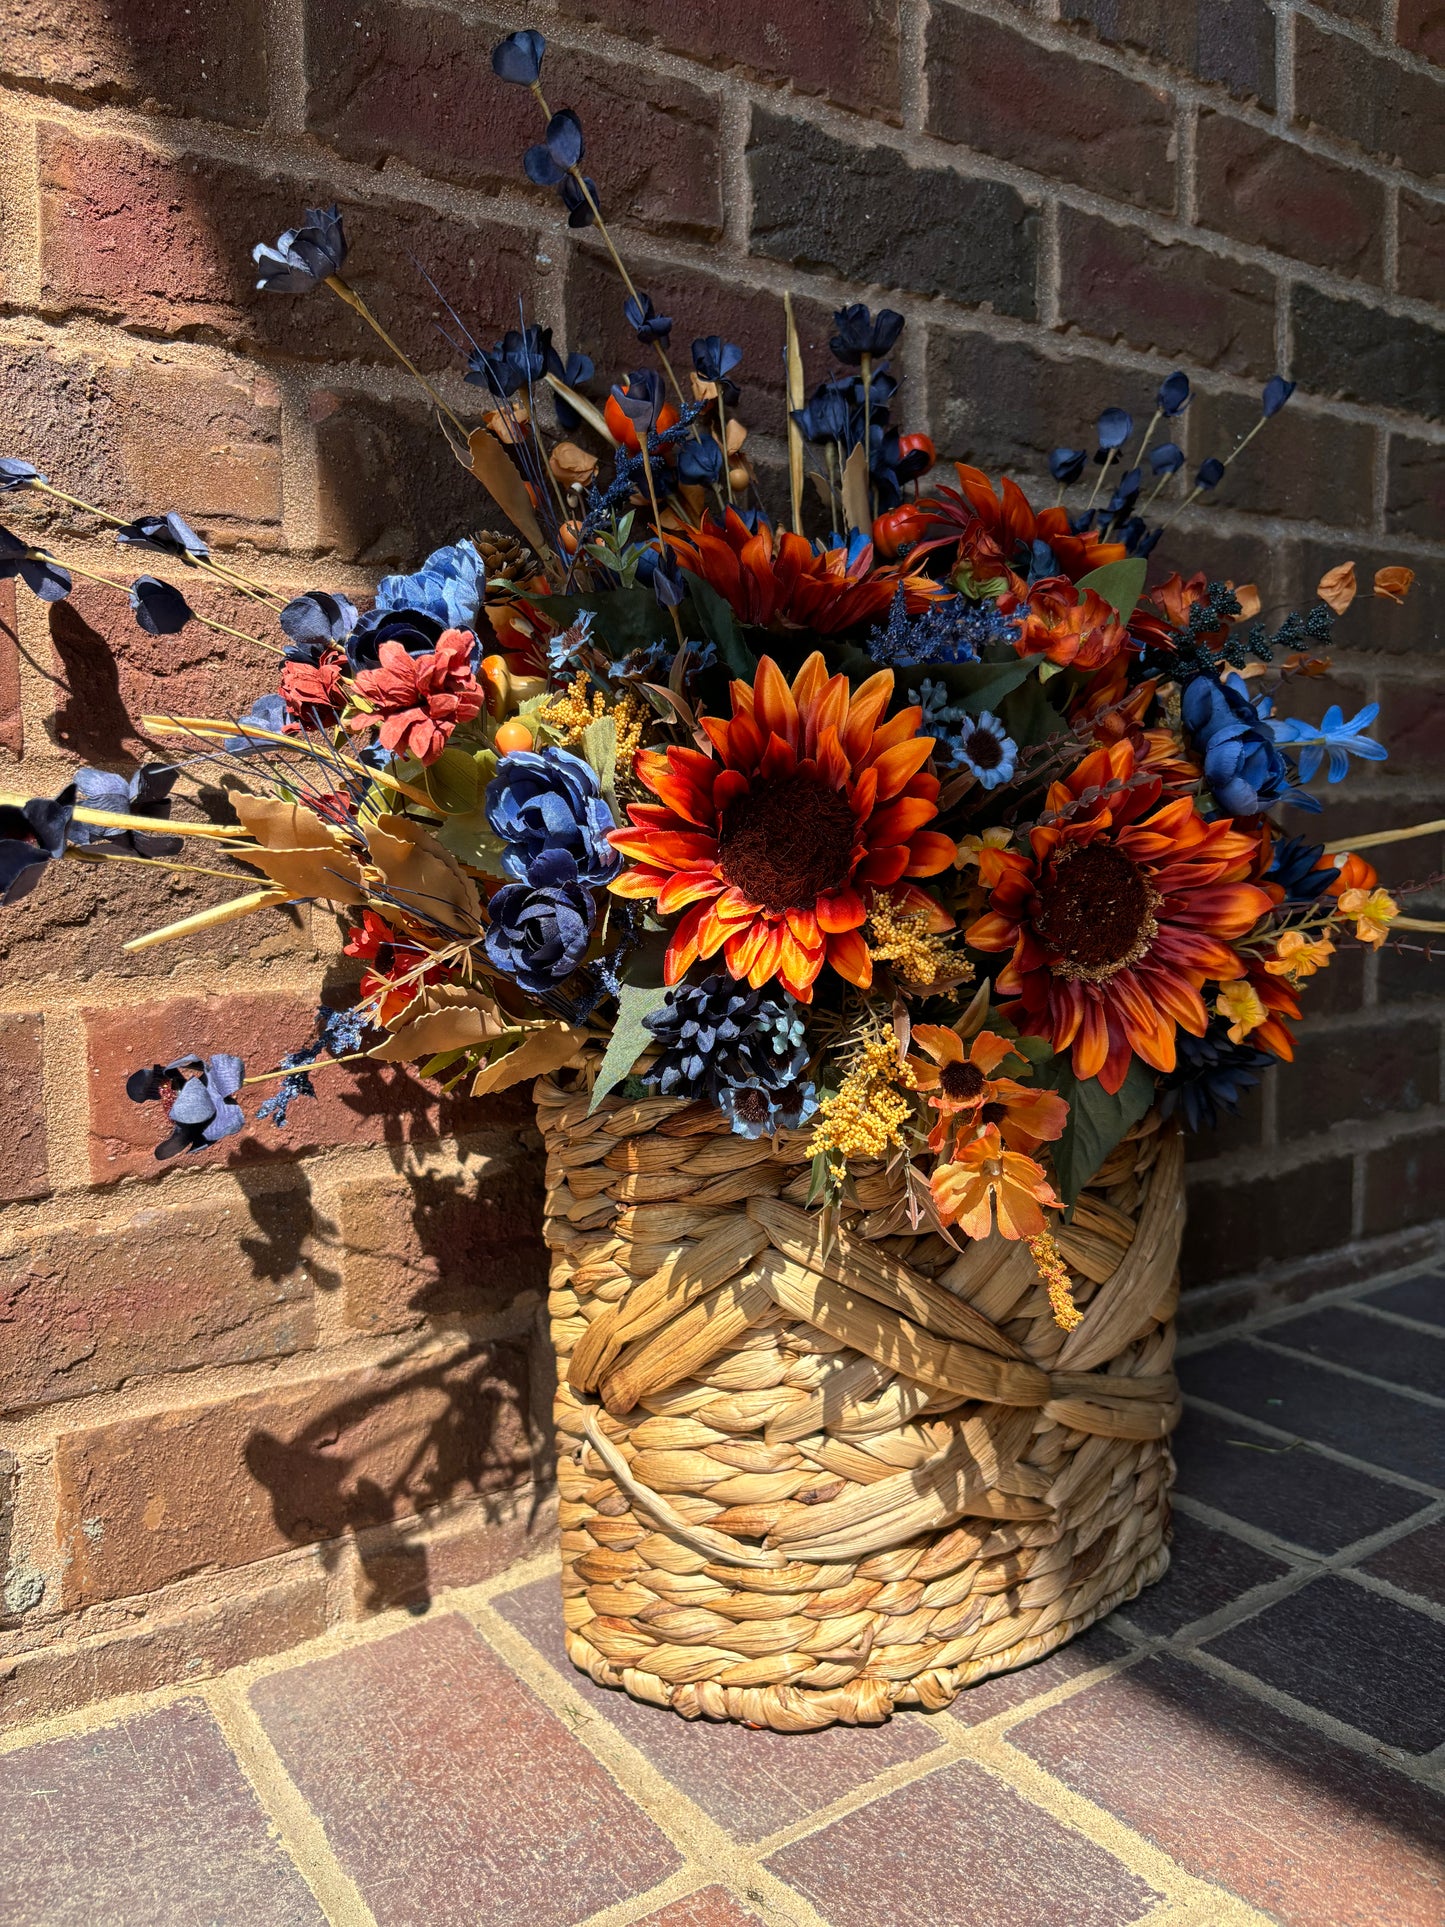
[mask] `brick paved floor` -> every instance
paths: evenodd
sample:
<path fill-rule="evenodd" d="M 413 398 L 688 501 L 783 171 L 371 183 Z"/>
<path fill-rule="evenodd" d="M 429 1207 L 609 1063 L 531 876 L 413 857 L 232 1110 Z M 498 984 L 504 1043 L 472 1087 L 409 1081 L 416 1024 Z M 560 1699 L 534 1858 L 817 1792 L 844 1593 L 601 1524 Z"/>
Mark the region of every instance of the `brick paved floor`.
<path fill-rule="evenodd" d="M 1145 1919 L 1157 1927 L 1438 1927 L 1445 1918 L 1445 1275 L 1356 1290 L 1186 1349 L 1175 1565 L 1163 1583 L 1039 1666 L 973 1688 L 949 1712 L 795 1738 L 685 1722 L 594 1687 L 565 1664 L 550 1558 L 437 1600 L 421 1618 L 397 1613 L 195 1686 L 103 1706 L 5 1741 L 0 1756 L 0 1927 L 594 1927 L 1117 1927 Z"/>

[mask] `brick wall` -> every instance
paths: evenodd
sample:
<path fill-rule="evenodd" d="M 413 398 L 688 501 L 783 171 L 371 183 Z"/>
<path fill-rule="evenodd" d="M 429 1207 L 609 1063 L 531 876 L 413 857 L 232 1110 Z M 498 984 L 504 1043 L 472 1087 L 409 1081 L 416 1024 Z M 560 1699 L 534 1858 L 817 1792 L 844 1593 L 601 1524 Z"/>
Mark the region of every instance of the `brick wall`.
<path fill-rule="evenodd" d="M 770 488 L 779 478 L 781 292 L 791 287 L 816 370 L 833 307 L 874 287 L 908 313 L 909 425 L 928 425 L 948 453 L 1031 477 L 1109 401 L 1139 406 L 1176 363 L 1197 385 L 1184 427 L 1192 462 L 1233 440 L 1276 366 L 1301 390 L 1211 508 L 1181 519 L 1172 558 L 1259 582 L 1269 605 L 1305 594 L 1327 563 L 1409 561 L 1422 578 L 1405 609 L 1363 605 L 1324 701 L 1378 698 L 1392 755 L 1327 810 L 1327 833 L 1445 814 L 1445 668 L 1438 646 L 1442 543 L 1445 14 L 1432 0 L 1149 0 L 711 0 L 564 0 L 530 9 L 347 0 L 0 0 L 0 440 L 84 496 L 130 512 L 179 506 L 275 586 L 366 588 L 380 571 L 476 524 L 483 511 L 396 371 L 339 305 L 254 296 L 247 250 L 322 196 L 350 209 L 354 274 L 391 329 L 466 404 L 411 251 L 482 334 L 510 323 L 518 301 L 612 367 L 632 360 L 611 269 L 519 176 L 532 103 L 492 82 L 486 53 L 499 32 L 527 21 L 548 31 L 550 94 L 583 110 L 597 174 L 638 277 L 687 338 L 716 330 L 744 344 L 753 448 Z M 533 1542 L 546 1382 L 536 1148 L 524 1104 L 443 1107 L 399 1072 L 331 1076 L 284 1141 L 259 1129 L 226 1154 L 157 1175 L 148 1120 L 119 1094 L 125 1069 L 190 1044 L 274 1062 L 334 966 L 333 928 L 313 917 L 229 926 L 189 949 L 122 958 L 119 937 L 213 901 L 225 884 L 67 871 L 0 923 L 0 1464 L 0 1703 L 16 1718 L 227 1663 L 391 1601 L 474 1577 Z M 1440 1051 L 1445 978 L 1415 950 L 1338 964 L 1315 995 L 1299 1061 L 1195 1161 L 1187 1308 L 1199 1320 L 1408 1262 L 1437 1240 L 1445 1179 Z M 205 631 L 150 640 L 90 592 L 49 614 L 0 585 L 0 786 L 45 792 L 82 760 L 120 768 L 145 751 L 141 713 L 240 704 L 265 683 L 266 661 Z M 1436 874 L 1441 840 L 1386 852 L 1390 880 Z M 113 553 L 84 519 L 49 523 L 78 561 Z"/>

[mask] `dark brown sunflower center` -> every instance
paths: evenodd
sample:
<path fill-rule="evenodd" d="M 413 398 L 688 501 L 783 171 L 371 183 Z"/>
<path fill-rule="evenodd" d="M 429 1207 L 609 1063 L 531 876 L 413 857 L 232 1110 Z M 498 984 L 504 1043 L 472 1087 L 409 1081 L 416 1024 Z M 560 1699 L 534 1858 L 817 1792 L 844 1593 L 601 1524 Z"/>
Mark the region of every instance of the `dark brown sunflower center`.
<path fill-rule="evenodd" d="M 974 1064 L 965 1062 L 950 1062 L 945 1065 L 941 1073 L 940 1083 L 945 1096 L 956 1101 L 967 1102 L 978 1098 L 984 1089 L 985 1081 L 983 1074 Z"/>
<path fill-rule="evenodd" d="M 988 729 L 976 728 L 969 732 L 964 739 L 963 748 L 967 757 L 978 769 L 987 770 L 998 766 L 1003 756 L 1002 746 L 997 735 Z"/>
<path fill-rule="evenodd" d="M 1060 955 L 1054 969 L 1060 975 L 1098 983 L 1143 957 L 1158 930 L 1154 912 L 1160 899 L 1141 870 L 1129 857 L 1112 845 L 1096 843 L 1059 852 L 1040 881 L 1033 926 L 1045 943 Z"/>
<path fill-rule="evenodd" d="M 791 908 L 811 908 L 821 896 L 847 883 L 853 864 L 854 818 L 846 797 L 815 778 L 800 772 L 759 783 L 726 810 L 718 833 L 719 864 L 723 877 L 762 909 L 774 915 Z"/>
<path fill-rule="evenodd" d="M 984 1125 L 997 1124 L 1002 1122 L 1007 1115 L 1007 1108 L 1003 1103 L 991 1102 L 982 1106 L 979 1113 L 979 1122 Z"/>

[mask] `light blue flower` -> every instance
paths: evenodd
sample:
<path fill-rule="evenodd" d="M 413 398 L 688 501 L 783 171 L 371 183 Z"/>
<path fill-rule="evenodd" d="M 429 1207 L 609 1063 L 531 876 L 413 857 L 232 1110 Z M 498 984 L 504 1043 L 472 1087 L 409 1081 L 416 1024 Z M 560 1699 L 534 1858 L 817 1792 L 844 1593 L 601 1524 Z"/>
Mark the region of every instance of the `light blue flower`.
<path fill-rule="evenodd" d="M 955 762 L 972 773 L 984 789 L 991 790 L 1013 780 L 1019 748 L 1000 720 L 990 712 L 985 711 L 976 718 L 969 718 L 959 731 L 950 735 L 948 740 Z"/>
<path fill-rule="evenodd" d="M 1379 704 L 1368 703 L 1346 722 L 1340 705 L 1331 705 L 1318 725 L 1312 725 L 1295 718 L 1271 720 L 1269 725 L 1277 742 L 1288 744 L 1297 757 L 1299 781 L 1309 782 L 1323 763 L 1328 758 L 1327 779 L 1332 784 L 1341 781 L 1348 773 L 1350 754 L 1371 761 L 1386 761 L 1389 751 L 1381 744 L 1363 733 L 1379 714 Z"/>
<path fill-rule="evenodd" d="M 384 577 L 378 588 L 375 607 L 379 611 L 413 610 L 430 616 L 448 628 L 473 630 L 485 593 L 485 562 L 471 541 L 465 540 L 434 551 L 414 574 Z"/>

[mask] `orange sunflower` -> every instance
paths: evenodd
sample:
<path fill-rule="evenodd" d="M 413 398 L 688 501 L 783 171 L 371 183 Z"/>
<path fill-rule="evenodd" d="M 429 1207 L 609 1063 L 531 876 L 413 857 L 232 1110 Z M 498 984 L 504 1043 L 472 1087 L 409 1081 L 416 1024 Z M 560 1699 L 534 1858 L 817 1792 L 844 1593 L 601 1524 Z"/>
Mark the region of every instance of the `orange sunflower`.
<path fill-rule="evenodd" d="M 851 694 L 844 675 L 829 676 L 822 656 L 815 651 L 790 685 L 770 657 L 758 663 L 754 684 L 732 683 L 732 718 L 701 718 L 715 754 L 677 747 L 638 754 L 635 774 L 660 802 L 629 806 L 630 827 L 611 831 L 611 843 L 635 862 L 609 886 L 616 895 L 655 900 L 660 917 L 683 912 L 666 954 L 666 979 L 676 984 L 697 959 L 722 954 L 730 974 L 758 988 L 773 978 L 804 1003 L 825 963 L 860 988 L 872 983 L 872 965 L 862 932 L 872 891 L 948 869 L 955 855 L 951 838 L 922 828 L 937 814 L 938 779 L 924 771 L 934 740 L 917 734 L 923 712 L 912 706 L 883 722 L 894 684 L 891 671 L 878 672 Z"/>
<path fill-rule="evenodd" d="M 1093 752 L 1048 792 L 1044 820 L 1030 832 L 1031 853 L 1002 851 L 987 911 L 966 932 L 966 941 L 979 951 L 1011 953 L 995 985 L 1010 1001 L 1004 1013 L 1026 1033 L 1047 1037 L 1057 1052 L 1070 1047 L 1077 1077 L 1096 1077 L 1111 1094 L 1121 1088 L 1133 1054 L 1160 1072 L 1175 1068 L 1177 1027 L 1202 1036 L 1209 1018 L 1200 990 L 1206 980 L 1230 981 L 1245 975 L 1246 963 L 1232 944 L 1273 907 L 1269 893 L 1247 879 L 1256 864 L 1258 837 L 1236 830 L 1229 819 L 1206 821 L 1187 796 L 1158 805 L 1162 786 L 1157 775 L 1137 773 L 1133 747 L 1123 740 Z"/>
<path fill-rule="evenodd" d="M 959 488 L 943 487 L 919 504 L 932 525 L 910 555 L 914 562 L 933 549 L 955 545 L 957 563 L 969 565 L 975 575 L 985 577 L 1011 576 L 1018 587 L 1023 586 L 1014 566 L 1036 540 L 1046 540 L 1065 574 L 1072 580 L 1126 555 L 1123 543 L 1107 542 L 1089 530 L 1076 534 L 1070 527 L 1067 509 L 1057 506 L 1036 512 L 1016 483 L 1005 476 L 996 491 L 986 475 L 972 466 L 956 463 Z"/>
<path fill-rule="evenodd" d="M 1014 1049 L 1013 1043 L 985 1029 L 966 1047 L 956 1031 L 942 1026 L 913 1025 L 911 1039 L 925 1051 L 932 1062 L 911 1055 L 908 1059 L 916 1090 L 932 1092 L 928 1102 L 941 1115 L 929 1139 L 930 1149 L 941 1150 L 952 1132 L 996 1125 L 1008 1149 L 1026 1153 L 1042 1142 L 1061 1137 L 1068 1115 L 1068 1103 L 1057 1093 L 993 1075 Z"/>

